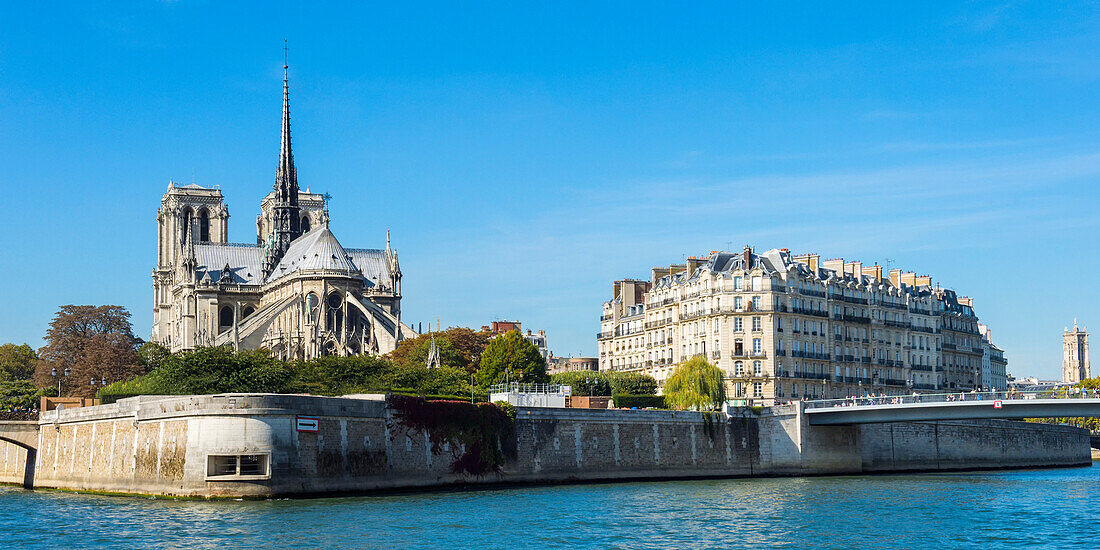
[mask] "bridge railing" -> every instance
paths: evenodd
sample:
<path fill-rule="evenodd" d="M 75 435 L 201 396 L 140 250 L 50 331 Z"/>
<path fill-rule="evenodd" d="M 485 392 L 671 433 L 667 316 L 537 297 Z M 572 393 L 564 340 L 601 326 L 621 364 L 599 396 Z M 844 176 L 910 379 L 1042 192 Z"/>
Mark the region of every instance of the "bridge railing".
<path fill-rule="evenodd" d="M 950 393 L 874 396 L 865 396 L 806 401 L 805 405 L 806 409 L 882 405 L 892 405 L 949 402 L 1000 401 L 1047 399 L 1065 399 L 1100 398 L 1100 391 L 1092 390 L 1068 391 L 1064 389 L 1052 390 L 1032 391 L 958 392 Z"/>

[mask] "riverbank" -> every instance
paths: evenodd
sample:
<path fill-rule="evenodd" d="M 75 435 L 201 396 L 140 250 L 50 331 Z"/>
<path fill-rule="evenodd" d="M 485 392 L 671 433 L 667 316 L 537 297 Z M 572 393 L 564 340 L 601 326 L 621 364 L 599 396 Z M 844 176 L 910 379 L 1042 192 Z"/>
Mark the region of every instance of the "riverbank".
<path fill-rule="evenodd" d="M 387 401 L 381 398 L 328 398 L 308 396 L 249 394 L 126 399 L 115 404 L 45 413 L 31 433 L 25 423 L 19 426 L 23 444 L 34 447 L 33 486 L 93 492 L 216 498 L 262 498 L 447 488 L 461 486 L 716 478 L 833 475 L 892 472 L 1073 466 L 1091 464 L 1087 432 L 1073 427 L 992 420 L 920 422 L 814 427 L 798 406 L 776 407 L 730 419 L 694 412 L 525 408 L 516 409 L 514 421 L 505 421 L 498 408 L 477 408 L 468 404 L 428 405 L 415 401 Z M 0 481 L 20 483 L 27 478 L 27 463 L 20 464 L 20 448 L 4 444 Z M 14 424 L 2 424 L 0 436 L 15 439 Z"/>

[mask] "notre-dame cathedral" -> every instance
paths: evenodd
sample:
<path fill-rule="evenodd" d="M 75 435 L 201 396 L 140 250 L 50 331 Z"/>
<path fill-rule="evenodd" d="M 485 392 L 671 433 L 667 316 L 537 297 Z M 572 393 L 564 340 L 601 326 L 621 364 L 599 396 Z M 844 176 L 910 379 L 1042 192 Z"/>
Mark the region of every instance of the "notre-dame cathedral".
<path fill-rule="evenodd" d="M 385 249 L 344 249 L 330 230 L 324 195 L 299 191 L 291 145 L 288 83 L 284 64 L 284 79 L 281 146 L 273 191 L 264 198 L 256 221 L 257 243 L 228 243 L 228 208 L 219 189 L 170 183 L 158 211 L 158 261 L 152 274 L 154 291 L 154 322 L 151 338 L 175 352 L 201 346 L 231 345 L 238 349 L 266 348 L 282 359 L 305 359 L 325 355 L 379 354 L 393 350 L 399 341 L 417 334 L 401 321 L 401 273 L 396 252 L 390 247 L 388 231 Z"/>

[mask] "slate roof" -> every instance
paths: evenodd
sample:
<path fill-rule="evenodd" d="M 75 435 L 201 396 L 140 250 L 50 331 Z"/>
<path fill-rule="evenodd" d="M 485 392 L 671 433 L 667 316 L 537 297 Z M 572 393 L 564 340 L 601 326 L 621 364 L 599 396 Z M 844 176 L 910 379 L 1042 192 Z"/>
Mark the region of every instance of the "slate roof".
<path fill-rule="evenodd" d="M 359 275 L 359 270 L 353 262 L 351 257 L 327 227 L 320 226 L 294 240 L 287 251 L 268 277 L 267 282 L 271 282 L 294 272 L 321 270 L 348 275 Z"/>
<path fill-rule="evenodd" d="M 344 249 L 327 227 L 318 227 L 294 241 L 267 281 L 271 282 L 289 274 L 303 270 L 320 270 L 333 271 L 351 276 L 362 276 L 371 286 L 390 281 L 390 275 L 384 249 Z M 204 282 L 255 285 L 263 285 L 263 255 L 261 246 L 244 243 L 223 244 L 195 244 L 197 280 Z M 222 281 L 228 275 L 228 280 Z"/>
<path fill-rule="evenodd" d="M 228 244 L 195 244 L 195 251 L 197 266 L 196 271 L 197 279 L 201 281 L 209 277 L 209 281 L 215 283 L 222 282 L 223 269 L 228 265 L 231 279 L 225 282 L 234 284 L 257 285 L 262 284 L 262 251 L 260 246 L 238 243 Z"/>

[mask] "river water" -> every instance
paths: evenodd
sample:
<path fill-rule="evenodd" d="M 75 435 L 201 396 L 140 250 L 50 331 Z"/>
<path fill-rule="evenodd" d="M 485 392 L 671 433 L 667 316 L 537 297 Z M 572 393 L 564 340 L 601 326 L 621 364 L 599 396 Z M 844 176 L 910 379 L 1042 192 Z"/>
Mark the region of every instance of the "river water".
<path fill-rule="evenodd" d="M 303 500 L 213 502 L 98 496 L 0 487 L 0 545 L 28 548 L 183 548 L 232 547 L 298 548 L 421 547 L 448 548 L 756 548 L 765 547 L 862 548 L 1041 547 L 1052 548 L 1094 548 L 1100 545 L 1093 530 L 1100 525 L 1100 467 L 1071 469 L 835 477 L 747 479 L 572 485 Z"/>

